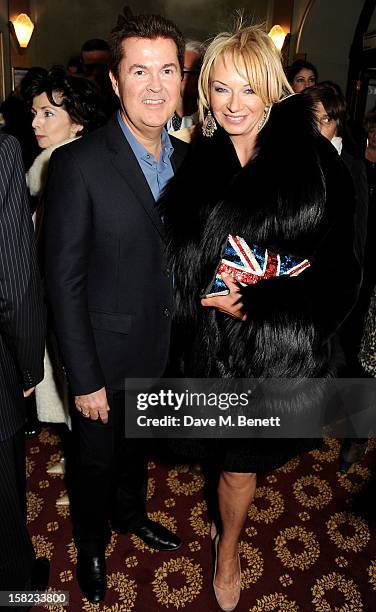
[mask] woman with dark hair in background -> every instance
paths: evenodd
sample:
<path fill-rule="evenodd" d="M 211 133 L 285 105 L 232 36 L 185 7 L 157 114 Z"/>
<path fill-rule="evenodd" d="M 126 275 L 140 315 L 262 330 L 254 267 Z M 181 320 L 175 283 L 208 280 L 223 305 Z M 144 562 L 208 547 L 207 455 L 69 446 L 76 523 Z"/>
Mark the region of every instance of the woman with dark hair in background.
<path fill-rule="evenodd" d="M 96 85 L 83 77 L 68 75 L 61 67 L 50 70 L 39 70 L 24 86 L 24 95 L 30 107 L 33 118 L 32 124 L 37 142 L 42 151 L 36 158 L 26 176 L 28 187 L 31 195 L 37 199 L 36 217 L 35 221 L 38 245 L 42 249 L 43 194 L 47 178 L 49 161 L 54 150 L 102 125 L 105 121 L 105 116 L 101 110 Z M 44 368 L 45 372 L 44 380 L 37 386 L 35 393 L 39 421 L 70 424 L 68 412 L 67 391 L 65 379 L 58 357 L 53 334 L 48 329 Z M 62 463 L 49 469 L 54 473 L 64 472 Z M 67 496 L 63 501 L 68 504 Z"/>
<path fill-rule="evenodd" d="M 286 76 L 294 92 L 299 93 L 307 88 L 315 86 L 318 80 L 318 75 L 317 68 L 311 63 L 307 61 L 298 59 L 292 65 L 286 68 Z"/>
<path fill-rule="evenodd" d="M 39 147 L 43 151 L 35 160 L 27 175 L 27 181 L 31 195 L 38 198 L 36 230 L 38 234 L 41 228 L 40 217 L 43 210 L 42 205 L 43 201 L 42 197 L 47 175 L 49 158 L 55 149 L 95 129 L 105 122 L 105 116 L 100 106 L 97 86 L 84 77 L 69 75 L 60 66 L 49 71 L 40 69 L 24 86 L 24 96 L 31 110 L 33 131 Z"/>

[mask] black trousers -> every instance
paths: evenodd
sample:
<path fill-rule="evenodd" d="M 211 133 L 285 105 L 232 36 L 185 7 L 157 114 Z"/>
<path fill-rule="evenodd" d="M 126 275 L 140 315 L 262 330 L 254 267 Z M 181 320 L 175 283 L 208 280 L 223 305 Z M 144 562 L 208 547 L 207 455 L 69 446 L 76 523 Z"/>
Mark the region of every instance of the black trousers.
<path fill-rule="evenodd" d="M 108 542 L 110 535 L 109 521 L 120 524 L 131 531 L 146 519 L 147 459 L 144 440 L 126 439 L 124 433 L 124 416 L 125 404 L 124 393 L 106 390 L 110 408 L 108 424 L 104 424 L 100 421 L 92 421 L 84 416 L 72 405 L 72 418 L 73 444 L 71 460 L 67 467 L 68 478 L 71 482 L 71 512 L 74 538 L 77 548 L 88 554 L 98 554 Z"/>
<path fill-rule="evenodd" d="M 35 554 L 26 525 L 26 484 L 25 461 L 24 427 L 9 439 L 0 442 L 0 590 L 21 590 L 30 587 L 30 580 L 32 568 L 35 560 Z"/>

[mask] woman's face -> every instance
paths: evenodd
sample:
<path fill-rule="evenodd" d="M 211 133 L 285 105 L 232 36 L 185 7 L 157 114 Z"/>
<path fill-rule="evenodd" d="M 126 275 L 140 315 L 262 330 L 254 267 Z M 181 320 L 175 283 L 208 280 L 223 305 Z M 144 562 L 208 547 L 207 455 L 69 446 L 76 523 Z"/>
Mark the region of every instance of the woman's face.
<path fill-rule="evenodd" d="M 231 58 L 227 57 L 219 56 L 214 65 L 212 70 L 210 84 L 210 106 L 214 116 L 219 125 L 222 126 L 229 135 L 235 137 L 246 137 L 257 134 L 259 125 L 262 120 L 265 106 L 260 97 L 254 93 L 249 84 L 246 77 L 241 75 L 236 69 Z M 244 75 L 247 73 L 244 68 Z"/>
<path fill-rule="evenodd" d="M 295 93 L 301 93 L 304 89 L 315 86 L 316 82 L 315 74 L 311 69 L 302 68 L 296 75 L 293 80 L 292 88 Z"/>
<path fill-rule="evenodd" d="M 39 147 L 44 149 L 76 136 L 77 132 L 81 130 L 83 126 L 73 122 L 64 108 L 55 106 L 50 103 L 48 99 L 47 95 L 44 91 L 43 93 L 34 97 L 32 109 L 33 119 L 32 124 Z M 57 95 L 55 100 L 59 102 Z"/>
<path fill-rule="evenodd" d="M 337 124 L 335 119 L 329 117 L 322 103 L 318 102 L 316 106 L 315 112 L 319 129 L 322 135 L 331 141 L 336 134 L 337 128 Z"/>

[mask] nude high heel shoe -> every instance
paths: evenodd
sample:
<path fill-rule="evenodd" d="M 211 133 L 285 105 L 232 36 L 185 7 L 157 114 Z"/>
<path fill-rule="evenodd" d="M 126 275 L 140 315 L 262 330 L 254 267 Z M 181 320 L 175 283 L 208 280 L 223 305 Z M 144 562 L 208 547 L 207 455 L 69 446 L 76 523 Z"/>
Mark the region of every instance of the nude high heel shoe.
<path fill-rule="evenodd" d="M 217 536 L 218 532 L 216 525 L 214 521 L 212 521 L 210 527 L 210 537 L 213 543 Z"/>
<path fill-rule="evenodd" d="M 228 588 L 216 586 L 215 581 L 217 568 L 218 548 L 219 534 L 216 535 L 214 542 L 214 555 L 215 561 L 214 568 L 213 587 L 216 599 L 219 606 L 224 612 L 232 612 L 237 606 L 240 598 L 241 586 L 241 567 L 239 553 L 238 555 L 239 577 L 233 586 Z"/>

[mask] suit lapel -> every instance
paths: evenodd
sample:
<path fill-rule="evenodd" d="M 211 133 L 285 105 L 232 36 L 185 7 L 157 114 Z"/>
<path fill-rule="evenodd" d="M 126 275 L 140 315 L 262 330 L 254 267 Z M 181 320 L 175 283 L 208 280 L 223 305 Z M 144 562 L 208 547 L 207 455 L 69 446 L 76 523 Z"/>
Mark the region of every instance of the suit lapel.
<path fill-rule="evenodd" d="M 183 161 L 187 153 L 188 148 L 187 144 L 183 143 L 176 138 L 170 135 L 170 139 L 172 143 L 174 149 L 173 153 L 171 157 L 171 163 L 175 174 L 179 168 Z"/>
<path fill-rule="evenodd" d="M 152 222 L 159 234 L 163 237 L 164 233 L 164 228 L 157 210 L 154 198 L 148 184 L 136 158 L 128 142 L 124 136 L 118 123 L 116 115 L 114 115 L 107 125 L 107 143 L 110 150 L 113 165 L 128 185 Z"/>

